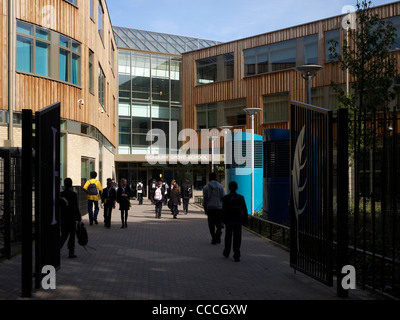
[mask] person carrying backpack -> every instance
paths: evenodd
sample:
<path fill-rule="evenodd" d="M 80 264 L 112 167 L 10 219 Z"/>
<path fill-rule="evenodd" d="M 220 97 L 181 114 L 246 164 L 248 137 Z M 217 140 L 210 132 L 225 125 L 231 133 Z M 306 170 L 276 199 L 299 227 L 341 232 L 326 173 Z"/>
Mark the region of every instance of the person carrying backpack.
<path fill-rule="evenodd" d="M 101 198 L 103 188 L 100 182 L 101 181 L 96 180 L 97 174 L 94 170 L 90 174 L 91 179 L 86 182 L 83 188 L 86 191 L 88 199 L 88 210 L 90 225 L 93 225 L 93 222 L 98 225 L 97 218 L 99 210 L 99 195 Z M 93 213 L 93 204 L 95 206 L 95 210 Z"/>
<path fill-rule="evenodd" d="M 232 237 L 233 239 L 233 255 L 235 262 L 240 262 L 240 251 L 242 235 L 242 225 L 247 224 L 248 218 L 248 213 L 244 197 L 236 193 L 238 186 L 236 182 L 232 181 L 229 185 L 230 194 L 226 195 L 223 199 L 223 215 L 222 222 L 225 226 L 225 246 L 223 254 L 228 259 L 231 250 L 232 244 Z"/>
<path fill-rule="evenodd" d="M 223 187 L 220 183 L 216 181 L 216 174 L 212 172 L 209 176 L 209 182 L 203 189 L 203 204 L 205 212 L 208 217 L 208 223 L 209 229 L 212 239 L 211 244 L 217 244 L 221 243 L 222 228 L 221 224 L 222 214 L 223 205 L 222 200 L 225 195 L 225 192 Z"/>
<path fill-rule="evenodd" d="M 60 194 L 60 205 L 61 209 L 60 212 L 61 228 L 60 251 L 69 236 L 68 244 L 69 258 L 76 258 L 75 252 L 76 221 L 82 221 L 78 203 L 77 194 L 71 190 L 72 188 L 72 180 L 69 178 L 65 178 L 64 183 L 65 188 Z"/>
<path fill-rule="evenodd" d="M 188 179 L 186 179 L 183 184 L 182 187 L 182 197 L 184 215 L 188 213 L 188 207 L 190 199 L 191 197 L 192 199 L 192 185 L 190 184 Z"/>
<path fill-rule="evenodd" d="M 165 198 L 165 194 L 162 187 L 162 181 L 159 181 L 156 188 L 154 193 L 155 211 L 155 217 L 159 219 L 161 219 L 161 214 L 163 203 Z"/>

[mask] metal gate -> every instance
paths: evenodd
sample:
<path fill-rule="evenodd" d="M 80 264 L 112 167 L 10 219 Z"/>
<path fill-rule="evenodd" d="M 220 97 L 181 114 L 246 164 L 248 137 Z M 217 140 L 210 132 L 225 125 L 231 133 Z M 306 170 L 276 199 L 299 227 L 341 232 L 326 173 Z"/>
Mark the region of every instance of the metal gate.
<path fill-rule="evenodd" d="M 21 150 L 17 148 L 1 148 L 0 151 L 0 259 L 3 258 L 9 259 L 21 251 L 21 166 Z"/>
<path fill-rule="evenodd" d="M 333 286 L 333 225 L 333 169 L 332 156 L 333 150 L 332 123 L 332 111 L 296 102 L 291 102 L 290 111 L 291 147 L 291 183 L 290 187 L 291 193 L 291 239 L 290 262 L 291 267 L 312 277 L 330 286 Z"/>

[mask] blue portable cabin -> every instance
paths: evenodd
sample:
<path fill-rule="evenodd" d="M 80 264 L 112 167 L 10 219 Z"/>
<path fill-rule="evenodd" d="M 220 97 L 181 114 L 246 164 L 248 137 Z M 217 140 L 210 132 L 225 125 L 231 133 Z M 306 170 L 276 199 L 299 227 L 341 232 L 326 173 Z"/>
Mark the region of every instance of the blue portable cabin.
<path fill-rule="evenodd" d="M 227 186 L 232 181 L 237 182 L 238 186 L 237 193 L 243 195 L 245 199 L 248 212 L 248 214 L 251 214 L 251 133 L 241 132 L 232 132 L 230 141 L 227 142 L 227 147 L 231 153 L 229 157 L 225 157 L 227 174 Z M 262 212 L 263 208 L 263 136 L 254 134 L 254 141 L 254 211 L 257 212 Z M 228 189 L 226 193 L 230 193 Z"/>

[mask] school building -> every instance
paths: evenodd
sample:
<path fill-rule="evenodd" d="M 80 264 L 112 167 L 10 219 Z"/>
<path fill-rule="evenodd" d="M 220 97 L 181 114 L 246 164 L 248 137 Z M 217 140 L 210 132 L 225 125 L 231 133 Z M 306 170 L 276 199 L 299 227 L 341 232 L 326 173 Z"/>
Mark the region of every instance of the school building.
<path fill-rule="evenodd" d="M 138 178 L 148 182 L 151 178 L 177 179 L 180 183 L 187 178 L 200 190 L 207 181 L 208 174 L 213 169 L 224 179 L 223 138 L 214 145 L 211 140 L 201 147 L 201 129 L 217 129 L 242 130 L 251 129 L 250 118 L 243 109 L 254 106 L 263 110 L 255 116 L 255 133 L 261 135 L 269 128 L 289 129 L 289 100 L 306 102 L 306 82 L 295 68 L 305 64 L 316 64 L 323 67 L 312 81 L 311 104 L 334 110 L 337 106 L 336 94 L 330 86 L 331 81 L 345 85 L 346 77 L 339 64 L 329 59 L 329 40 L 336 40 L 341 43 L 346 34 L 343 24 L 344 15 L 333 17 L 226 43 L 221 42 L 127 28 L 111 25 L 106 0 L 52 0 L 30 1 L 15 0 L 0 2 L 0 51 L 0 146 L 21 147 L 21 110 L 26 108 L 36 111 L 56 102 L 61 101 L 62 124 L 61 177 L 71 177 L 75 185 L 80 185 L 87 179 L 90 171 L 96 170 L 102 183 L 109 177 L 118 179 L 125 176 L 134 187 Z M 177 141 L 176 136 L 184 129 L 190 129 L 198 135 L 198 163 L 171 160 L 171 154 L 177 154 L 186 141 Z M 393 48 L 393 55 L 400 60 L 400 1 L 374 8 L 381 18 L 391 21 L 398 30 L 398 38 Z M 164 131 L 166 142 L 163 147 L 154 146 L 155 139 L 149 132 L 158 129 Z M 165 155 L 166 162 L 154 164 L 147 157 L 152 154 Z M 14 10 L 9 10 L 8 3 L 14 3 Z M 218 164 L 211 168 L 211 162 L 216 159 Z M 207 155 L 206 160 L 200 154 Z"/>
<path fill-rule="evenodd" d="M 117 107 L 117 48 L 111 24 L 106 1 L 102 0 L 83 1 L 79 0 L 59 0 L 31 1 L 13 0 L 0 3 L 0 80 L 0 147 L 21 147 L 21 109 L 30 109 L 34 112 L 56 102 L 61 102 L 61 178 L 70 177 L 75 185 L 81 185 L 89 176 L 90 170 L 96 170 L 102 183 L 108 177 L 112 177 L 115 170 L 114 160 L 117 143 L 118 114 Z"/>

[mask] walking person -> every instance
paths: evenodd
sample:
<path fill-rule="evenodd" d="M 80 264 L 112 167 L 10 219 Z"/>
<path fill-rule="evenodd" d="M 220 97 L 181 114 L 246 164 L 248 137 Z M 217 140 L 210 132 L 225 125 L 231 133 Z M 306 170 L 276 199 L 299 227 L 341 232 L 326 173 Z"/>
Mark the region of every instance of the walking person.
<path fill-rule="evenodd" d="M 137 194 L 139 205 L 142 205 L 143 203 L 143 184 L 141 179 L 140 179 L 137 184 L 136 190 L 137 188 Z"/>
<path fill-rule="evenodd" d="M 131 205 L 130 202 L 131 191 L 129 186 L 127 184 L 127 179 L 123 178 L 121 180 L 120 187 L 118 188 L 117 195 L 117 202 L 118 202 L 120 206 L 119 208 L 121 212 L 121 220 L 122 224 L 121 228 L 127 228 L 128 211 L 129 211 Z"/>
<path fill-rule="evenodd" d="M 205 212 L 208 217 L 208 224 L 210 233 L 212 238 L 211 243 L 213 244 L 217 244 L 221 243 L 222 227 L 222 213 L 223 205 L 222 200 L 225 195 L 224 188 L 216 179 L 217 178 L 215 173 L 211 173 L 209 176 L 209 183 L 203 187 L 203 204 Z"/>
<path fill-rule="evenodd" d="M 93 223 L 98 224 L 97 218 L 99 210 L 99 194 L 101 198 L 102 190 L 102 186 L 100 182 L 101 181 L 96 180 L 97 174 L 94 170 L 90 174 L 91 179 L 86 182 L 83 188 L 87 194 L 88 200 L 88 210 L 90 225 L 93 225 Z M 95 207 L 94 213 L 93 210 L 93 204 Z"/>
<path fill-rule="evenodd" d="M 60 251 L 69 236 L 68 244 L 67 244 L 69 252 L 69 258 L 76 258 L 75 251 L 76 222 L 81 220 L 81 216 L 78 204 L 77 194 L 72 190 L 72 181 L 69 177 L 64 180 L 64 190 L 60 194 L 60 204 L 61 210 L 60 214 L 61 226 Z"/>
<path fill-rule="evenodd" d="M 164 196 L 164 199 L 163 204 L 166 205 L 167 203 L 167 199 L 168 191 L 169 187 L 167 183 L 163 178 L 162 180 L 162 188 Z"/>
<path fill-rule="evenodd" d="M 161 219 L 161 213 L 163 204 L 165 197 L 165 195 L 163 191 L 162 181 L 159 181 L 156 188 L 154 195 L 155 207 L 155 211 L 156 215 L 154 216 L 158 219 Z"/>
<path fill-rule="evenodd" d="M 242 225 L 247 224 L 248 220 L 248 213 L 244 197 L 241 195 L 236 193 L 238 186 L 236 182 L 232 181 L 229 185 L 229 189 L 230 193 L 223 198 L 223 216 L 222 221 L 225 226 L 225 246 L 223 254 L 227 259 L 229 257 L 232 245 L 232 238 L 233 240 L 233 256 L 235 261 L 238 262 L 240 261 L 240 251 L 242 236 Z"/>
<path fill-rule="evenodd" d="M 149 198 L 151 202 L 151 204 L 154 204 L 154 193 L 157 186 L 156 181 L 155 179 L 152 179 L 149 186 Z"/>
<path fill-rule="evenodd" d="M 178 184 L 176 183 L 175 183 L 170 193 L 171 210 L 173 215 L 173 218 L 176 219 L 179 212 L 178 206 L 182 205 L 181 204 L 181 198 Z"/>
<path fill-rule="evenodd" d="M 189 181 L 190 180 L 186 179 L 183 184 L 182 187 L 182 194 L 183 210 L 185 215 L 188 214 L 188 207 L 190 199 L 191 197 L 192 199 L 192 186 Z"/>
<path fill-rule="evenodd" d="M 167 198 L 170 199 L 171 197 L 171 191 L 172 191 L 175 184 L 176 184 L 176 180 L 174 178 L 172 181 L 171 179 L 171 182 L 170 186 L 167 191 Z M 171 210 L 171 214 L 173 214 L 172 206 L 170 205 L 168 205 L 169 209 Z M 170 204 L 170 201 L 168 200 L 167 204 Z"/>
<path fill-rule="evenodd" d="M 103 190 L 101 200 L 102 198 L 102 203 L 104 207 L 104 223 L 105 227 L 109 229 L 111 226 L 111 221 L 112 211 L 115 207 L 116 195 L 117 191 L 115 189 L 113 185 L 112 179 L 108 178 L 110 179 L 107 179 L 107 187 Z"/>

